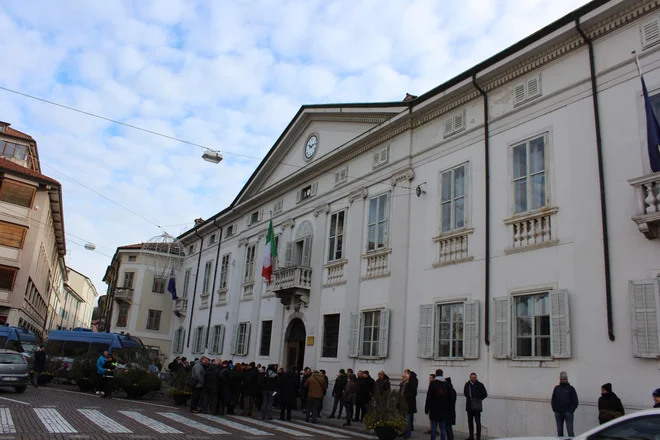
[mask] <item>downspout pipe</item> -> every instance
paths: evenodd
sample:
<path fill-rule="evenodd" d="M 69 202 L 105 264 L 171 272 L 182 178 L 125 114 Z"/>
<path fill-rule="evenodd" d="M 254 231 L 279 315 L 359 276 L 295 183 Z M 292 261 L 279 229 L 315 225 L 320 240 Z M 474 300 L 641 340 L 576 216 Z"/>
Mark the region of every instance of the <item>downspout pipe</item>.
<path fill-rule="evenodd" d="M 608 336 L 610 341 L 615 341 L 615 337 L 613 325 L 613 313 L 611 283 L 611 275 L 607 213 L 606 197 L 605 192 L 602 138 L 601 131 L 598 96 L 594 52 L 592 40 L 585 34 L 580 25 L 580 17 L 577 17 L 575 21 L 576 30 L 584 41 L 587 43 L 589 56 L 590 74 L 596 139 L 599 185 L 603 248 L 603 252 L 605 279 L 605 295 Z"/>
<path fill-rule="evenodd" d="M 189 348 L 190 344 L 191 332 L 194 313 L 194 309 L 196 296 L 196 289 L 199 276 L 199 272 L 200 268 L 203 246 L 203 238 L 198 231 L 196 227 L 194 231 L 196 236 L 200 239 L 200 245 L 199 254 L 196 272 L 195 277 L 195 281 L 193 291 L 193 295 L 192 302 L 190 310 L 190 317 L 188 333 L 187 342 L 186 347 Z"/>
<path fill-rule="evenodd" d="M 489 161 L 490 153 L 489 130 L 489 106 L 488 95 L 482 87 L 481 88 L 477 82 L 475 71 L 472 78 L 473 85 L 484 98 L 484 159 L 485 163 L 484 167 L 485 187 L 485 238 L 484 283 L 484 341 L 487 347 L 490 345 L 490 335 L 489 331 L 490 313 L 490 197 L 490 170 Z"/>
<path fill-rule="evenodd" d="M 213 280 L 212 285 L 211 296 L 210 300 L 208 321 L 207 328 L 205 344 L 205 349 L 208 348 L 208 344 L 210 332 L 210 326 L 212 317 L 212 313 L 214 308 L 214 298 L 215 288 L 218 270 L 219 266 L 221 271 L 220 261 L 219 260 L 221 248 L 223 232 L 223 228 L 216 223 L 217 218 L 213 218 L 213 224 L 219 229 L 219 237 L 218 241 L 216 257 L 215 262 L 215 268 Z"/>

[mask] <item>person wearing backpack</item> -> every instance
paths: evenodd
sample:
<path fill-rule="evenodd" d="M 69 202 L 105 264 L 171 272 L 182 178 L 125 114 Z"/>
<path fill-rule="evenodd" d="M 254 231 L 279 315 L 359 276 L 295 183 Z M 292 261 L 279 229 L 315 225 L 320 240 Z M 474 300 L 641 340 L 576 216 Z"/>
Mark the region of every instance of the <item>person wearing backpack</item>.
<path fill-rule="evenodd" d="M 450 414 L 451 396 L 450 387 L 446 382 L 443 376 L 443 371 L 438 369 L 434 380 L 429 385 L 427 393 L 425 408 L 425 412 L 431 420 L 431 440 L 436 440 L 438 425 L 440 428 L 441 440 L 446 440 L 447 433 L 446 426 L 447 420 Z"/>

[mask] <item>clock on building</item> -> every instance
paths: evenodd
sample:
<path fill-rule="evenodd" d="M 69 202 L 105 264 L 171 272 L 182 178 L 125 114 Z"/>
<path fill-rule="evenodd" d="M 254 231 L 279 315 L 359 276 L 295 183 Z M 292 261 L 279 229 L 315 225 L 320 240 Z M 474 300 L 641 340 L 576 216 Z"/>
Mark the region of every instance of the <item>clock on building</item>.
<path fill-rule="evenodd" d="M 308 138 L 308 139 L 305 145 L 304 152 L 306 160 L 307 159 L 311 159 L 314 155 L 317 149 L 318 141 L 317 135 L 313 135 Z"/>

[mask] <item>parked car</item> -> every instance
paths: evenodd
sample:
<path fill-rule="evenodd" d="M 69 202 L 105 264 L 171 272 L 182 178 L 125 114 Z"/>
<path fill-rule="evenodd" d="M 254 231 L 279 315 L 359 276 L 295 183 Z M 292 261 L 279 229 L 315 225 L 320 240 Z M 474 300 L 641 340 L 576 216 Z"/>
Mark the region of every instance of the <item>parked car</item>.
<path fill-rule="evenodd" d="M 20 353 L 16 351 L 4 349 L 0 349 L 0 387 L 13 387 L 17 393 L 23 393 L 27 388 L 29 381 L 30 373 L 30 367 L 26 358 Z"/>
<path fill-rule="evenodd" d="M 643 440 L 660 440 L 660 409 L 652 409 L 632 413 L 613 420 L 590 430 L 578 436 L 573 438 L 573 440 L 622 440 L 626 439 Z M 516 440 L 542 440 L 557 439 L 557 437 L 517 437 Z"/>

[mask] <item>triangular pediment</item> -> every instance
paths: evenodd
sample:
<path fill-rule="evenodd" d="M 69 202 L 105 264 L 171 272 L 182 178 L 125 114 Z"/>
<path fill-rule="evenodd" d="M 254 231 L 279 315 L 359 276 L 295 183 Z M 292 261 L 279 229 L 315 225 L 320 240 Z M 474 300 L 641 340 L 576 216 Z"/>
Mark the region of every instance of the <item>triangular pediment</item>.
<path fill-rule="evenodd" d="M 397 115 L 409 104 L 404 102 L 379 104 L 357 104 L 345 106 L 332 105 L 328 106 L 303 106 L 279 138 L 236 198 L 233 204 L 238 204 L 248 200 L 279 182 L 295 175 L 303 170 L 321 164 L 325 158 L 340 149 L 352 140 Z"/>

